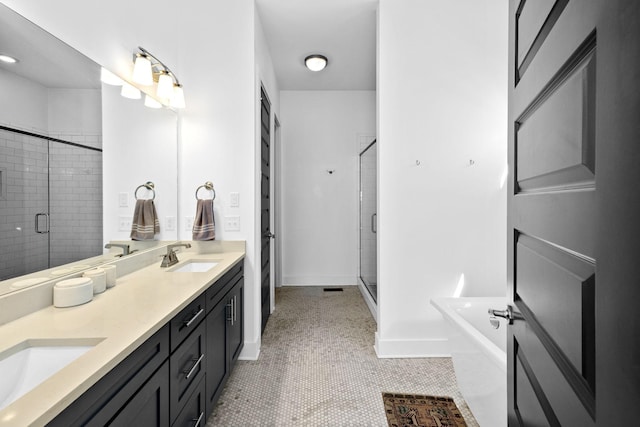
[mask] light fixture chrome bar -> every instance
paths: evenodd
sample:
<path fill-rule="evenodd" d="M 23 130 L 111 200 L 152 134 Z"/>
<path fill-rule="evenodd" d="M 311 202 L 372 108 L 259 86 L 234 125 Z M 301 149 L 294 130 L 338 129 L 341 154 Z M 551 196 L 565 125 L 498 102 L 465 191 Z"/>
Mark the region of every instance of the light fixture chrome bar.
<path fill-rule="evenodd" d="M 176 85 L 180 85 L 178 77 L 171 71 L 169 67 L 165 64 L 143 47 L 139 46 L 140 53 L 134 54 L 134 62 L 137 55 L 141 54 L 147 57 L 151 62 L 152 68 L 156 68 L 161 67 L 156 74 L 154 72 L 154 80 L 157 80 L 156 76 L 162 73 L 163 71 L 170 75 L 174 80 Z"/>

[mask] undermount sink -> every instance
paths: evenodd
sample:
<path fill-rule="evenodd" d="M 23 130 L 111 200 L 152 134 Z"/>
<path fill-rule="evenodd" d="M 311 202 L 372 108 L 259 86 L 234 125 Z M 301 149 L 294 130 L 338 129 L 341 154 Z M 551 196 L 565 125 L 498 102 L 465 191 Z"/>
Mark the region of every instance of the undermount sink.
<path fill-rule="evenodd" d="M 195 260 L 190 260 L 168 270 L 170 272 L 187 272 L 191 273 L 196 272 L 206 272 L 210 270 L 216 266 L 220 262 L 212 260 L 207 260 L 193 259 Z"/>
<path fill-rule="evenodd" d="M 0 394 L 0 411 L 31 390 L 98 344 L 95 339 L 70 345 L 48 341 L 32 344 L 28 340 L 1 353 L 0 354 Z"/>

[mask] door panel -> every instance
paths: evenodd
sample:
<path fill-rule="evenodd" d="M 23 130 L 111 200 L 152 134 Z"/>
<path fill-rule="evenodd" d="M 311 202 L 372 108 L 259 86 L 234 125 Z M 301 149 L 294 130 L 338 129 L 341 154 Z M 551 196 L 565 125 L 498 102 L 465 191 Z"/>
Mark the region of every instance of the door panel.
<path fill-rule="evenodd" d="M 509 144 L 510 169 L 514 171 L 509 195 L 509 285 L 515 313 L 515 320 L 508 333 L 508 356 L 509 421 L 511 426 L 548 425 L 595 426 L 595 320 L 596 250 L 595 243 L 597 214 L 595 192 L 597 179 L 595 154 L 596 54 L 595 21 L 584 23 L 585 16 L 596 16 L 586 12 L 594 3 L 584 4 L 579 9 L 565 2 L 536 2 L 530 1 L 511 2 L 511 56 L 517 58 L 510 82 L 510 119 L 513 123 Z M 569 23 L 578 21 L 580 31 L 564 28 Z M 574 36 L 586 33 L 582 40 Z M 528 53 L 522 57 L 521 49 L 526 49 Z M 558 37 L 570 33 L 573 37 Z"/>
<path fill-rule="evenodd" d="M 271 216 L 270 207 L 271 200 L 270 195 L 270 177 L 271 173 L 270 166 L 270 103 L 263 88 L 261 91 L 261 229 L 261 297 L 262 315 L 261 328 L 263 332 L 270 314 L 271 304 L 270 294 L 271 290 L 270 259 L 270 245 L 272 236 L 270 229 Z"/>

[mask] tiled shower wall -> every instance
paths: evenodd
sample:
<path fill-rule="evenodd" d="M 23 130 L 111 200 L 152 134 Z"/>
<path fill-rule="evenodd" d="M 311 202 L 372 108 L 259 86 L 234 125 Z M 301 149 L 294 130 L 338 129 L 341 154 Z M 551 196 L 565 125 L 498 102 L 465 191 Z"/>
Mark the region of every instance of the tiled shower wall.
<path fill-rule="evenodd" d="M 0 260 L 0 280 L 63 264 L 102 253 L 102 152 L 64 144 L 0 129 Z M 101 137 L 97 135 L 56 135 L 54 137 L 94 147 L 101 147 Z M 36 214 L 50 212 L 50 234 L 39 234 L 35 232 Z M 40 228 L 45 229 L 45 219 L 41 217 Z"/>
<path fill-rule="evenodd" d="M 51 250 L 50 261 L 52 267 L 102 254 L 102 152 L 51 141 L 50 146 L 50 173 L 49 180 L 50 190 Z M 56 138 L 101 149 L 101 135 L 60 135 Z"/>
<path fill-rule="evenodd" d="M 0 260 L 0 279 L 5 279 L 48 267 L 48 235 L 35 233 L 35 220 L 36 214 L 47 211 L 48 178 L 47 173 L 47 144 L 44 140 L 0 129 Z"/>

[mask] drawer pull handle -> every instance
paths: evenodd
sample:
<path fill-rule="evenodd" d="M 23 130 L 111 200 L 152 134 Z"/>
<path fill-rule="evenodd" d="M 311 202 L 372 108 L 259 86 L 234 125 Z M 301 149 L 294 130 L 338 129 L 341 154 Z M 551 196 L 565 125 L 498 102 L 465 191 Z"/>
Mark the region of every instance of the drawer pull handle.
<path fill-rule="evenodd" d="M 204 417 L 204 412 L 201 412 L 198 418 L 196 419 L 191 419 L 196 423 L 192 426 L 195 427 L 199 427 L 201 422 Z"/>
<path fill-rule="evenodd" d="M 191 319 L 187 321 L 183 321 L 183 324 L 187 327 L 188 327 L 204 312 L 204 308 L 201 308 Z"/>
<path fill-rule="evenodd" d="M 199 358 L 191 360 L 195 362 L 193 366 L 188 370 L 183 371 L 184 374 L 186 374 L 185 379 L 189 379 L 201 362 L 204 357 L 204 354 L 201 354 Z"/>
<path fill-rule="evenodd" d="M 226 308 L 229 310 L 227 311 L 228 317 L 226 317 L 226 320 L 232 323 L 233 326 L 233 300 L 230 300 L 230 302 L 226 304 Z"/>

